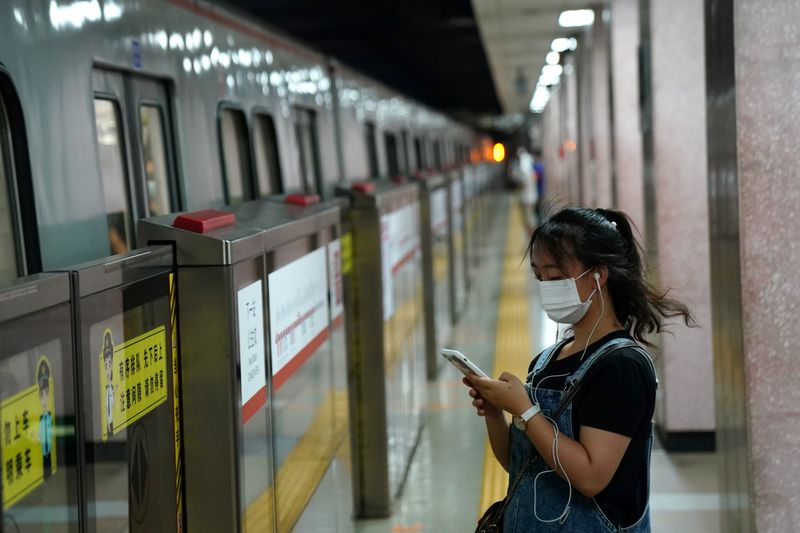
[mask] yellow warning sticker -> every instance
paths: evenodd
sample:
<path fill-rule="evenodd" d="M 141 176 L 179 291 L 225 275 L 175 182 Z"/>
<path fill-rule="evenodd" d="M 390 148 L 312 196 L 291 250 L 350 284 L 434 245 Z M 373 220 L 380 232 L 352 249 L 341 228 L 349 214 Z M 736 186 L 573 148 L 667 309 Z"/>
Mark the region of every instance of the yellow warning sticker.
<path fill-rule="evenodd" d="M 352 270 L 352 236 L 350 232 L 346 232 L 341 235 L 341 263 L 342 273 L 345 275 L 349 274 Z"/>
<path fill-rule="evenodd" d="M 54 429 L 54 386 L 48 359 L 42 356 L 36 366 L 36 377 L 37 383 L 19 392 L 0 403 L 0 422 L 2 426 L 2 452 L 3 508 L 8 509 L 39 486 L 56 471 L 56 439 Z"/>
<path fill-rule="evenodd" d="M 106 328 L 103 337 L 102 350 L 99 355 L 100 363 L 100 387 L 102 431 L 101 435 L 103 442 L 166 401 L 168 380 L 166 358 L 166 341 L 165 328 L 163 325 L 115 346 L 111 330 Z"/>

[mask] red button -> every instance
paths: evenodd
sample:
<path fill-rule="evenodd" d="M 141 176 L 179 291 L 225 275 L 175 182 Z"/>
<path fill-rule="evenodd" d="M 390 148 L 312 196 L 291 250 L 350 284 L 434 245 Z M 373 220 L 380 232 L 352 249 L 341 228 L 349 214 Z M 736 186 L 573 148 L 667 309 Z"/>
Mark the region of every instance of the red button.
<path fill-rule="evenodd" d="M 374 191 L 374 184 L 367 182 L 359 182 L 352 185 L 352 189 L 364 193 L 370 193 Z"/>
<path fill-rule="evenodd" d="M 306 206 L 318 203 L 320 200 L 320 196 L 313 194 L 308 195 L 296 194 L 292 194 L 285 197 L 285 203 Z"/>
<path fill-rule="evenodd" d="M 198 233 L 206 233 L 210 231 L 235 224 L 236 220 L 235 214 L 212 209 L 207 209 L 179 215 L 173 222 L 173 226 L 177 228 Z"/>

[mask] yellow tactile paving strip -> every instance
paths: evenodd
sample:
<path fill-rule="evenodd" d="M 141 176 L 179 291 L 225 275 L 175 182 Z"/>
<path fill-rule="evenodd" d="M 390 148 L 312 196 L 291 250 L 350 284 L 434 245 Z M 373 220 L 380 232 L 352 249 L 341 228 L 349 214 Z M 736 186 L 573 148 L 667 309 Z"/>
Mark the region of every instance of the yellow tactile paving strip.
<path fill-rule="evenodd" d="M 277 474 L 276 484 L 280 489 L 275 494 L 277 510 L 277 530 L 282 533 L 291 531 L 320 482 L 337 450 L 347 436 L 348 426 L 347 390 L 332 390 L 326 397 L 318 408 L 317 413 L 307 432 L 288 455 Z M 271 531 L 274 511 L 272 504 L 274 491 L 270 488 L 251 504 L 245 513 L 244 532 Z M 333 416 L 333 426 L 329 419 Z"/>
<path fill-rule="evenodd" d="M 522 253 L 520 236 L 524 227 L 518 209 L 509 209 L 505 251 L 497 323 L 493 376 L 496 377 L 504 371 L 508 371 L 518 376 L 524 376 L 530 361 L 532 346 L 530 334 L 528 289 L 527 285 L 530 275 L 526 262 L 521 262 Z M 503 498 L 506 493 L 508 482 L 508 474 L 496 460 L 487 439 L 485 446 L 482 491 L 479 501 L 478 517 L 494 502 Z"/>
<path fill-rule="evenodd" d="M 397 367 L 403 358 L 414 356 L 407 353 L 414 347 L 408 345 L 414 341 L 414 331 L 418 326 L 419 318 L 423 311 L 422 288 L 418 285 L 415 295 L 401 303 L 397 305 L 395 312 L 386 325 L 384 339 L 384 363 L 386 375 L 390 377 L 394 375 Z"/>

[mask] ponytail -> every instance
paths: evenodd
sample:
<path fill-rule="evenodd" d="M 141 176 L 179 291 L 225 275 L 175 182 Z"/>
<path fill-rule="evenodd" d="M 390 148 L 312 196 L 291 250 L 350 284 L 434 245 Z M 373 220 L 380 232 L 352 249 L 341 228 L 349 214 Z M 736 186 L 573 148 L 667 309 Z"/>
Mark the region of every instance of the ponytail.
<path fill-rule="evenodd" d="M 668 296 L 669 290 L 662 291 L 645 279 L 641 248 L 634 235 L 631 221 L 622 211 L 610 209 L 566 208 L 558 212 L 534 231 L 526 253 L 531 259 L 534 245 L 544 247 L 562 268 L 567 259 L 574 258 L 587 268 L 605 266 L 608 270 L 608 287 L 615 313 L 622 325 L 638 342 L 651 346 L 646 335 L 663 331 L 665 319 L 681 317 L 688 327 L 696 326 L 695 320 L 688 308 L 681 302 Z"/>

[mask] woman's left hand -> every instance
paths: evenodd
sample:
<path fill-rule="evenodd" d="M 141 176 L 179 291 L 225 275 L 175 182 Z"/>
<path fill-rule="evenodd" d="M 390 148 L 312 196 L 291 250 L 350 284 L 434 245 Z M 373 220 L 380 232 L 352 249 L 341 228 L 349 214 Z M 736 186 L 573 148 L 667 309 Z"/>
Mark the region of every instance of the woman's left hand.
<path fill-rule="evenodd" d="M 499 407 L 513 415 L 518 415 L 524 412 L 533 405 L 530 399 L 523 383 L 515 376 L 507 372 L 503 372 L 498 380 L 488 378 L 484 378 L 472 375 L 468 377 L 474 388 L 478 390 L 482 397 L 495 406 Z"/>

